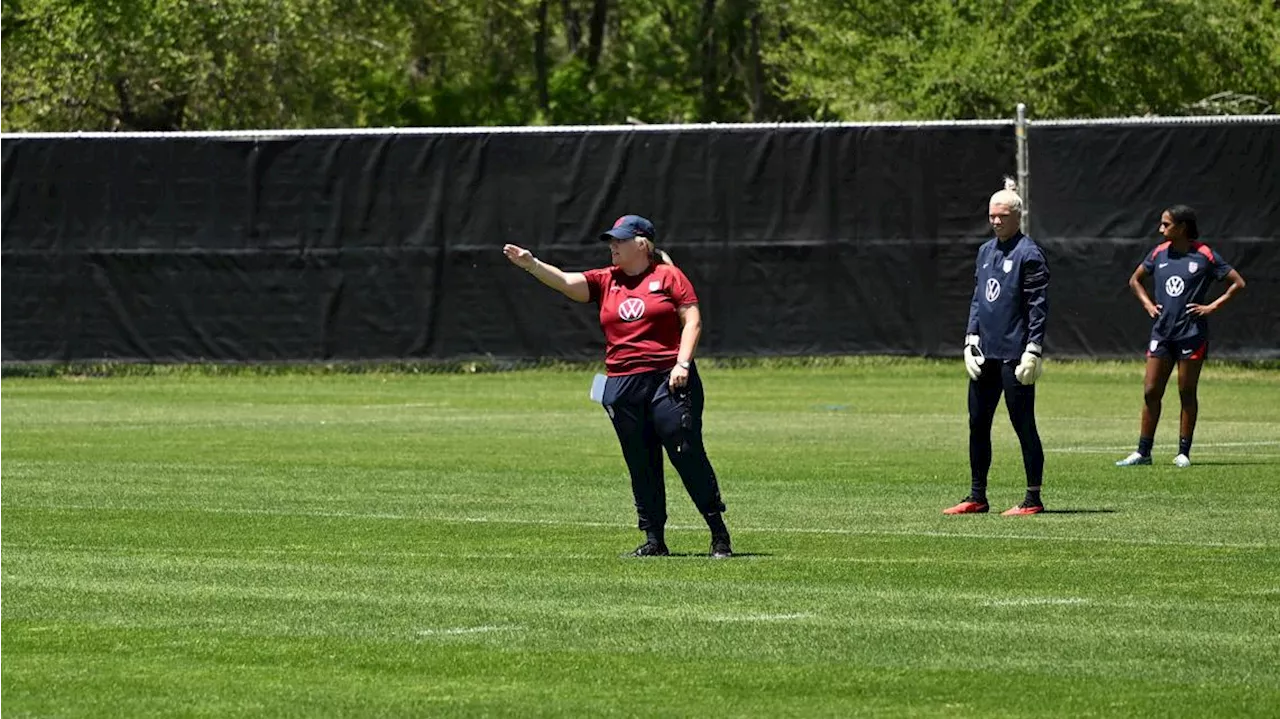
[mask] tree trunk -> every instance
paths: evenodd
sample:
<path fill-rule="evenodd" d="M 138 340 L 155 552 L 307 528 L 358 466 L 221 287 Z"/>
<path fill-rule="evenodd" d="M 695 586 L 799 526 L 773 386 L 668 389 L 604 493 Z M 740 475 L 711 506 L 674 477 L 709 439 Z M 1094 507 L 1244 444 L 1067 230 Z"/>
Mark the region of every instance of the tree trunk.
<path fill-rule="evenodd" d="M 608 0 L 594 0 L 593 7 L 589 21 L 589 33 L 587 63 L 590 73 L 594 73 L 598 66 L 602 50 L 606 24 Z"/>
<path fill-rule="evenodd" d="M 581 22 L 581 17 L 577 8 L 573 6 L 572 0 L 561 0 L 561 6 L 569 55 L 576 56 L 579 50 L 582 31 Z"/>
<path fill-rule="evenodd" d="M 544 114 L 549 112 L 548 67 L 548 61 L 546 49 L 547 41 L 547 14 L 549 0 L 540 0 L 537 10 L 537 26 L 534 41 L 536 85 L 539 107 Z"/>
<path fill-rule="evenodd" d="M 719 120 L 717 57 L 717 50 L 715 39 L 714 25 L 716 5 L 716 0 L 704 0 L 699 24 L 700 36 L 701 92 L 701 120 L 705 122 Z"/>
<path fill-rule="evenodd" d="M 753 9 L 750 19 L 750 37 L 746 71 L 750 120 L 759 122 L 765 116 L 764 99 L 764 86 L 765 82 L 760 42 L 760 37 L 762 18 L 758 7 Z"/>

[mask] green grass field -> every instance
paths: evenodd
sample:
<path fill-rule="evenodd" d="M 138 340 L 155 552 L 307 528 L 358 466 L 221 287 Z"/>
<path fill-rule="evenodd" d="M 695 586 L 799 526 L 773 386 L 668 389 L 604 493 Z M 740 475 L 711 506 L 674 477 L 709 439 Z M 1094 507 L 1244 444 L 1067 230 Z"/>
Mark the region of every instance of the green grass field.
<path fill-rule="evenodd" d="M 707 559 L 707 533 L 673 472 L 668 475 L 671 559 L 622 559 L 640 541 L 621 457 L 605 413 L 586 399 L 590 369 L 479 374 L 319 374 L 8 379 L 3 382 L 3 708 L 5 717 L 281 716 L 943 716 L 1276 716 L 1280 707 L 1280 371 L 1210 364 L 1204 374 L 1194 467 L 1175 469 L 1177 393 L 1170 388 L 1153 467 L 1114 468 L 1136 439 L 1142 372 L 1139 364 L 1051 364 L 1040 386 L 1038 416 L 1047 456 L 1044 516 L 941 516 L 968 488 L 964 375 L 959 362 L 852 361 L 827 367 L 702 368 L 708 394 L 706 442 L 721 479 L 738 558 Z M 997 511 L 1020 501 L 1024 483 L 1016 442 L 1003 410 L 997 416 L 990 496 Z"/>

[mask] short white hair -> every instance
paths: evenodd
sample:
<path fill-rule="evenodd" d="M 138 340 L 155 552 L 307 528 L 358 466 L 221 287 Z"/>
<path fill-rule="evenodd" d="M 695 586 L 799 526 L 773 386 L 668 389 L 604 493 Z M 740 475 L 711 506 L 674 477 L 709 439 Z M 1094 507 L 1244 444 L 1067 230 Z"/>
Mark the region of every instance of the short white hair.
<path fill-rule="evenodd" d="M 1021 197 L 1017 192 L 1016 182 L 1011 178 L 1006 177 L 1004 181 L 1004 188 L 993 194 L 990 199 L 989 205 L 1002 205 L 1007 207 L 1013 212 L 1021 214 L 1023 210 L 1023 201 Z"/>

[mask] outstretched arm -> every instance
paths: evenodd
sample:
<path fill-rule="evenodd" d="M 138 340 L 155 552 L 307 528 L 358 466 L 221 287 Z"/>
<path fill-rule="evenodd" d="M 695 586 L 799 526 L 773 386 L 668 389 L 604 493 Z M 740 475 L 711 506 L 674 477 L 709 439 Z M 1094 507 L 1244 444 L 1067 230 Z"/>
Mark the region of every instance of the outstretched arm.
<path fill-rule="evenodd" d="M 585 303 L 590 299 L 589 285 L 584 274 L 579 272 L 567 272 L 539 260 L 527 249 L 511 244 L 505 244 L 502 251 L 509 261 L 528 272 L 544 284 L 556 290 L 572 300 Z"/>

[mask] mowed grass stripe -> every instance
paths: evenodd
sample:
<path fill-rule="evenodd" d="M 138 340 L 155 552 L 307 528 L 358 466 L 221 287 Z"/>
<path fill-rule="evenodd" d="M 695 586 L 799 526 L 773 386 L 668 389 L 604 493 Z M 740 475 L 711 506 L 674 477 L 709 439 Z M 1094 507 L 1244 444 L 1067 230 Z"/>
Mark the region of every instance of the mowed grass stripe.
<path fill-rule="evenodd" d="M 583 396 L 591 372 L 519 372 L 502 375 L 201 377 L 6 380 L 4 394 L 5 701 L 13 715 L 506 716 L 1062 716 L 1268 716 L 1280 702 L 1276 464 L 1265 450 L 1280 434 L 1280 379 L 1273 373 L 1206 369 L 1195 467 L 1116 470 L 1105 456 L 1051 451 L 1045 498 L 1064 513 L 1019 520 L 938 515 L 967 488 L 962 382 L 951 364 L 895 362 L 825 368 L 703 369 L 710 394 L 706 435 L 729 502 L 739 559 L 709 561 L 705 534 L 673 474 L 668 483 L 673 559 L 632 561 L 618 557 L 638 541 L 621 462 L 604 414 Z M 1046 448 L 1125 446 L 1135 427 L 1141 365 L 1054 364 L 1039 397 Z M 1015 441 L 1002 414 L 997 416 L 991 492 L 999 508 L 1020 498 L 1022 479 Z M 1172 432 L 1163 428 L 1156 453 L 1169 452 Z"/>
<path fill-rule="evenodd" d="M 421 523 L 499 524 L 544 527 L 562 527 L 616 530 L 618 522 L 530 519 L 499 517 L 429 515 L 231 508 L 204 508 L 71 505 L 28 504 L 19 506 L 9 505 L 11 509 L 43 510 L 54 513 L 105 512 L 122 512 L 167 513 L 182 511 L 229 515 L 281 517 L 306 517 L 322 519 L 390 521 Z M 1253 549 L 1279 549 L 1280 542 L 1229 542 L 1097 536 L 1076 536 L 1057 534 L 981 533 L 943 530 L 927 531 L 843 528 L 787 527 L 748 526 L 737 527 L 737 531 L 757 535 L 779 534 L 914 537 L 945 539 L 1012 541 L 1090 542 L 1136 545 Z M 698 533 L 705 527 L 670 522 L 667 526 L 668 531 Z M 1272 514 L 1270 508 L 1258 507 L 1255 511 L 1264 520 Z M 1055 511 L 1049 510 L 1047 516 L 1037 520 L 1042 523 L 1050 521 Z M 965 520 L 948 520 L 956 525 Z"/>

